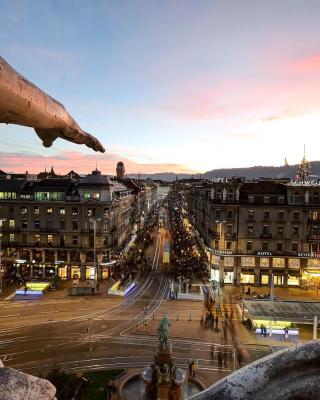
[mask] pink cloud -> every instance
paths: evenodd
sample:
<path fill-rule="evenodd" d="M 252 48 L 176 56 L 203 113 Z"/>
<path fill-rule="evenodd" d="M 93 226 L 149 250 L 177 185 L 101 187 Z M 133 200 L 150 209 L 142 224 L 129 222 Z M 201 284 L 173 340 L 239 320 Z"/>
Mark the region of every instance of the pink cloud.
<path fill-rule="evenodd" d="M 137 163 L 113 153 L 108 153 L 107 155 L 83 154 L 79 152 L 64 152 L 56 156 L 46 156 L 23 153 L 0 153 L 0 168 L 6 172 L 13 172 L 22 173 L 27 170 L 30 173 L 38 173 L 46 169 L 50 169 L 52 165 L 56 173 L 63 174 L 68 172 L 72 169 L 81 174 L 85 174 L 89 173 L 96 168 L 96 162 L 98 169 L 103 172 L 101 173 L 115 175 L 116 165 L 118 161 L 122 160 L 125 164 L 127 174 L 134 173 L 157 173 L 161 172 L 190 173 L 196 172 L 188 169 L 183 165 L 171 163 L 164 164 L 150 163 Z"/>
<path fill-rule="evenodd" d="M 287 70 L 294 73 L 303 73 L 303 74 L 307 73 L 311 73 L 320 72 L 320 54 L 313 54 L 301 59 L 297 60 L 294 61 L 289 64 L 287 64 Z"/>
<path fill-rule="evenodd" d="M 232 78 L 227 77 L 216 84 L 209 84 L 204 80 L 199 80 L 197 85 L 185 88 L 161 107 L 161 111 L 171 115 L 176 118 L 186 120 L 210 120 L 222 118 L 256 116 L 260 114 L 262 118 L 276 115 L 278 117 L 287 116 L 288 110 L 294 114 L 313 110 L 319 107 L 319 94 L 320 86 L 314 79 L 312 72 L 320 70 L 320 56 L 314 56 L 297 62 L 293 64 L 270 64 L 269 75 L 262 77 L 244 77 L 240 76 Z"/>

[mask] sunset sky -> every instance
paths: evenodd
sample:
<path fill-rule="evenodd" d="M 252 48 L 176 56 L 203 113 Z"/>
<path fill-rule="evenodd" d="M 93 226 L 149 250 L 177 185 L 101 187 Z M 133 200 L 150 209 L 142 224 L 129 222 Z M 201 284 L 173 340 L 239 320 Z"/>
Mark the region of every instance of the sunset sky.
<path fill-rule="evenodd" d="M 85 147 L 59 140 L 49 149 L 45 149 L 32 129 L 11 125 L 0 125 L 0 169 L 7 171 L 24 171 L 37 172 L 54 165 L 57 172 L 65 172 L 72 168 L 86 174 L 97 166 L 105 173 L 114 173 L 116 161 L 125 161 L 127 172 L 146 173 L 170 171 L 175 172 L 203 172 L 217 168 L 262 165 L 283 165 L 285 157 L 292 164 L 301 161 L 305 143 L 308 160 L 319 160 L 320 113 L 320 0 L 270 0 L 266 1 L 248 0 L 193 0 L 138 0 L 92 1 L 0 0 L 0 55 L 17 70 L 49 94 L 64 104 L 83 129 L 97 137 L 106 147 L 106 154 L 97 154 Z"/>

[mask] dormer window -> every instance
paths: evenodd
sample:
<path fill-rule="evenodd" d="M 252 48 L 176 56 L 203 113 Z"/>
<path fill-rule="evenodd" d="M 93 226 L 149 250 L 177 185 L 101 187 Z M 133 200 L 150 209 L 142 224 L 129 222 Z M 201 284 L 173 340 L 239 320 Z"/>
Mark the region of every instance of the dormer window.
<path fill-rule="evenodd" d="M 234 192 L 231 188 L 228 192 L 228 198 L 229 200 L 233 200 L 234 198 Z"/>

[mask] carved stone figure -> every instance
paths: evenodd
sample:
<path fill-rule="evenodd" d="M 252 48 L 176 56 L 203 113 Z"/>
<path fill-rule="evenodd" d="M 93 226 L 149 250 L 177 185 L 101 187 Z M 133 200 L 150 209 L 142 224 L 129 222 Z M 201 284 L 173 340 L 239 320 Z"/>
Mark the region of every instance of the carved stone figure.
<path fill-rule="evenodd" d="M 157 384 L 161 384 L 163 380 L 162 374 L 159 366 L 157 365 L 155 365 L 155 369 L 156 379 Z"/>
<path fill-rule="evenodd" d="M 168 364 L 165 363 L 163 366 L 163 372 L 162 377 L 163 375 L 163 380 L 164 382 L 169 383 L 171 379 L 170 373 L 170 369 Z"/>
<path fill-rule="evenodd" d="M 48 381 L 10 368 L 2 367 L 0 370 L 0 400 L 55 400 L 56 388 Z"/>
<path fill-rule="evenodd" d="M 157 330 L 158 332 L 158 336 L 160 344 L 161 349 L 165 349 L 168 343 L 168 338 L 169 328 L 171 324 L 169 319 L 168 319 L 167 315 L 164 315 L 164 316 L 160 322 Z"/>
<path fill-rule="evenodd" d="M 45 147 L 50 147 L 55 139 L 59 137 L 66 140 L 79 144 L 84 144 L 96 151 L 104 152 L 105 150 L 101 143 L 93 136 L 83 131 L 66 110 L 64 106 L 44 92 L 12 68 L 4 59 L 0 57 L 0 123 L 15 124 L 34 128 L 37 134 L 42 141 Z"/>

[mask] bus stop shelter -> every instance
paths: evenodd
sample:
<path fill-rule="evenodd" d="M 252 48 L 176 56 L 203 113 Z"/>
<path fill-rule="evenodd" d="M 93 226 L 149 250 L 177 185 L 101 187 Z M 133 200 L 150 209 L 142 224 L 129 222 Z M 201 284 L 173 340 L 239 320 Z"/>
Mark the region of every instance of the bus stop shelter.
<path fill-rule="evenodd" d="M 314 324 L 314 337 L 317 326 L 317 322 L 320 317 L 320 302 L 300 301 L 280 301 L 260 300 L 244 300 L 243 305 L 243 312 L 252 322 L 255 327 L 259 330 L 261 324 L 270 327 L 274 333 L 281 333 L 276 331 L 278 330 L 282 332 L 287 327 L 294 327 L 298 324 Z"/>

